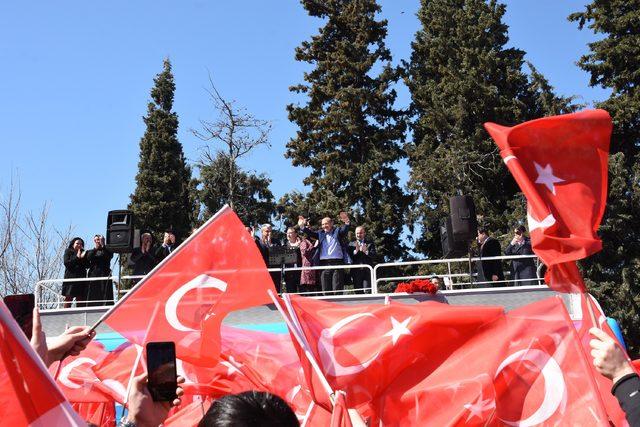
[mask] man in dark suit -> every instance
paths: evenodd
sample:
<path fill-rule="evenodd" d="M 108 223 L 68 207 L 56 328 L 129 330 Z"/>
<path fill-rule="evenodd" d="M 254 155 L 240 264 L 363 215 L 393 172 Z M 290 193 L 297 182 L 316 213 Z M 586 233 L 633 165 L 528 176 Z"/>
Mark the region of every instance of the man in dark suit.
<path fill-rule="evenodd" d="M 477 231 L 477 241 L 479 245 L 479 254 L 480 260 L 477 264 L 478 282 L 497 282 L 504 281 L 504 275 L 500 260 L 483 260 L 483 258 L 496 257 L 501 255 L 501 247 L 498 241 L 489 235 L 488 230 L 483 227 L 479 227 Z M 501 282 L 498 286 L 503 285 Z"/>
<path fill-rule="evenodd" d="M 261 227 L 261 234 L 260 238 L 256 238 L 255 241 L 266 265 L 269 268 L 276 267 L 280 267 L 280 265 L 270 265 L 269 262 L 270 249 L 274 247 L 278 247 L 282 245 L 272 238 L 272 224 L 263 224 Z M 269 272 L 277 292 L 281 293 L 281 280 L 282 278 L 280 271 L 275 272 Z"/>
<path fill-rule="evenodd" d="M 515 259 L 511 261 L 512 268 L 511 274 L 516 286 L 529 285 L 533 285 L 537 284 L 537 280 L 526 280 L 529 279 L 537 279 L 535 263 L 533 258 L 523 258 L 521 259 Z M 512 240 L 505 250 L 505 255 L 533 255 L 530 239 L 525 236 L 525 227 L 519 224 L 514 231 L 514 236 Z"/>
<path fill-rule="evenodd" d="M 158 246 L 155 252 L 155 256 L 158 262 L 162 260 L 168 256 L 177 247 L 176 242 L 176 237 L 171 227 L 164 232 L 163 241 L 162 245 Z"/>
<path fill-rule="evenodd" d="M 349 243 L 349 253 L 351 256 L 353 264 L 360 264 L 373 265 L 376 252 L 374 242 L 366 238 L 366 231 L 363 225 L 355 228 L 355 234 L 356 240 Z M 369 269 L 361 268 L 351 269 L 351 275 L 354 287 L 356 293 L 371 293 L 371 275 Z"/>

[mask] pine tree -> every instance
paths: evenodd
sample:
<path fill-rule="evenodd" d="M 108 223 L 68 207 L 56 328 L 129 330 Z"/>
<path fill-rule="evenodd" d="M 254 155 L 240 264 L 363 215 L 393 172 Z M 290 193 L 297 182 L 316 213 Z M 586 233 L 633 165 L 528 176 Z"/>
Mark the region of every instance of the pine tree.
<path fill-rule="evenodd" d="M 259 175 L 249 171 L 245 171 L 235 166 L 235 178 L 233 182 L 232 194 L 234 194 L 234 210 L 246 225 L 255 225 L 269 222 L 275 210 L 275 204 L 273 195 L 269 188 L 271 180 L 263 174 Z M 228 186 L 229 176 L 228 172 L 230 159 L 225 153 L 219 152 L 211 162 L 199 165 L 202 186 L 200 193 L 200 199 L 206 208 L 205 217 L 214 213 L 229 202 L 229 191 Z"/>
<path fill-rule="evenodd" d="M 598 0 L 587 5 L 585 11 L 572 14 L 569 19 L 577 22 L 581 30 L 586 24 L 592 31 L 603 35 L 602 39 L 589 44 L 590 52 L 579 59 L 579 66 L 591 74 L 590 85 L 611 89 L 610 97 L 597 105 L 611 113 L 614 125 L 609 166 L 609 194 L 607 208 L 599 233 L 603 241 L 603 250 L 583 262 L 589 289 L 598 298 L 606 313 L 620 322 L 631 353 L 640 355 L 640 286 L 638 274 L 640 263 L 640 223 L 637 218 L 640 206 L 640 91 L 640 0 Z"/>
<path fill-rule="evenodd" d="M 191 170 L 186 163 L 181 143 L 177 139 L 178 115 L 172 111 L 175 87 L 170 61 L 165 58 L 163 69 L 155 78 L 147 113 L 144 119 L 146 130 L 140 142 L 140 157 L 136 179 L 136 189 L 132 195 L 129 207 L 135 213 L 139 226 L 160 233 L 170 226 L 179 238 L 185 238 L 190 232 L 193 222 L 193 203 L 190 193 Z"/>
<path fill-rule="evenodd" d="M 509 126 L 545 115 L 562 113 L 571 110 L 571 99 L 558 97 L 543 76 L 532 67 L 529 75 L 523 70 L 525 53 L 518 49 L 505 47 L 508 41 L 507 26 L 501 21 L 506 7 L 492 0 L 422 0 L 418 15 L 422 27 L 416 34 L 409 63 L 405 64 L 407 84 L 412 96 L 411 112 L 414 118 L 411 124 L 414 139 L 407 147 L 411 172 L 409 185 L 418 200 L 411 213 L 420 233 L 415 247 L 426 256 L 440 256 L 439 220 L 448 213 L 448 198 L 462 192 L 473 197 L 482 222 L 498 236 L 509 231 L 513 224 L 523 222 L 525 218 L 524 200 L 517 186 L 502 162 L 497 148 L 482 127 L 487 120 Z"/>
<path fill-rule="evenodd" d="M 403 113 L 393 108 L 397 93 L 392 87 L 399 78 L 399 71 L 391 65 L 391 55 L 385 44 L 387 21 L 375 19 L 381 8 L 374 0 L 302 0 L 302 5 L 311 16 L 323 19 L 324 24 L 319 33 L 296 49 L 296 60 L 312 64 L 314 68 L 304 76 L 305 83 L 291 87 L 292 91 L 306 96 L 305 104 L 288 105 L 289 119 L 299 127 L 296 137 L 289 141 L 286 154 L 296 166 L 309 167 L 311 172 L 303 182 L 311 187 L 306 205 L 314 206 L 321 216 L 336 217 L 340 210 L 350 210 L 354 223 L 367 226 L 369 236 L 374 239 L 379 252 L 389 259 L 402 257 L 405 248 L 401 238 L 404 222 L 404 216 L 409 200 L 400 187 L 396 166 L 403 155 L 401 147 L 405 128 Z"/>

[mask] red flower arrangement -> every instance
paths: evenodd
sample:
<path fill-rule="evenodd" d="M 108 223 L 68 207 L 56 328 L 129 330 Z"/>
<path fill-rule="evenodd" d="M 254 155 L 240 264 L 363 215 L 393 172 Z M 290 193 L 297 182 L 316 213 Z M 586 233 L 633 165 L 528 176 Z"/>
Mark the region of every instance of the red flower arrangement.
<path fill-rule="evenodd" d="M 405 282 L 399 283 L 395 290 L 395 293 L 407 293 L 422 292 L 431 294 L 435 294 L 438 290 L 438 285 L 429 279 L 417 279 L 409 282 Z"/>

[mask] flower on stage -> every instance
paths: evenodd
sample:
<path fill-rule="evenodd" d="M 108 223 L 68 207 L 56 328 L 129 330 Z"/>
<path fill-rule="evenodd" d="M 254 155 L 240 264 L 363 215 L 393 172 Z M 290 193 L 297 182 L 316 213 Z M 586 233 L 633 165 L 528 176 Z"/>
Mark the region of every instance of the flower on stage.
<path fill-rule="evenodd" d="M 409 293 L 420 292 L 432 294 L 436 294 L 438 290 L 438 285 L 433 281 L 429 279 L 416 279 L 409 282 L 403 282 L 399 283 L 395 290 L 395 293 Z"/>

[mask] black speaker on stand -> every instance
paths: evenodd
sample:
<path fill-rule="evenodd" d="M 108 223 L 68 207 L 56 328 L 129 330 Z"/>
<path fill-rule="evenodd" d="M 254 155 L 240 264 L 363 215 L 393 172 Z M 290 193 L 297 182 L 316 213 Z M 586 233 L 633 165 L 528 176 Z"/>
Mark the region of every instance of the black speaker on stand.
<path fill-rule="evenodd" d="M 134 215 L 132 211 L 128 210 L 114 210 L 108 212 L 106 239 L 106 247 L 114 253 L 129 253 L 133 251 L 134 231 Z"/>
<path fill-rule="evenodd" d="M 454 196 L 449 198 L 451 221 L 451 225 L 454 241 L 459 242 L 470 242 L 477 236 L 477 221 L 475 205 L 471 196 L 464 195 L 462 196 Z"/>
<path fill-rule="evenodd" d="M 443 258 L 457 257 L 465 255 L 468 253 L 468 246 L 467 242 L 459 242 L 455 241 L 452 229 L 452 220 L 450 216 L 442 219 L 440 225 L 441 242 L 443 251 Z"/>

